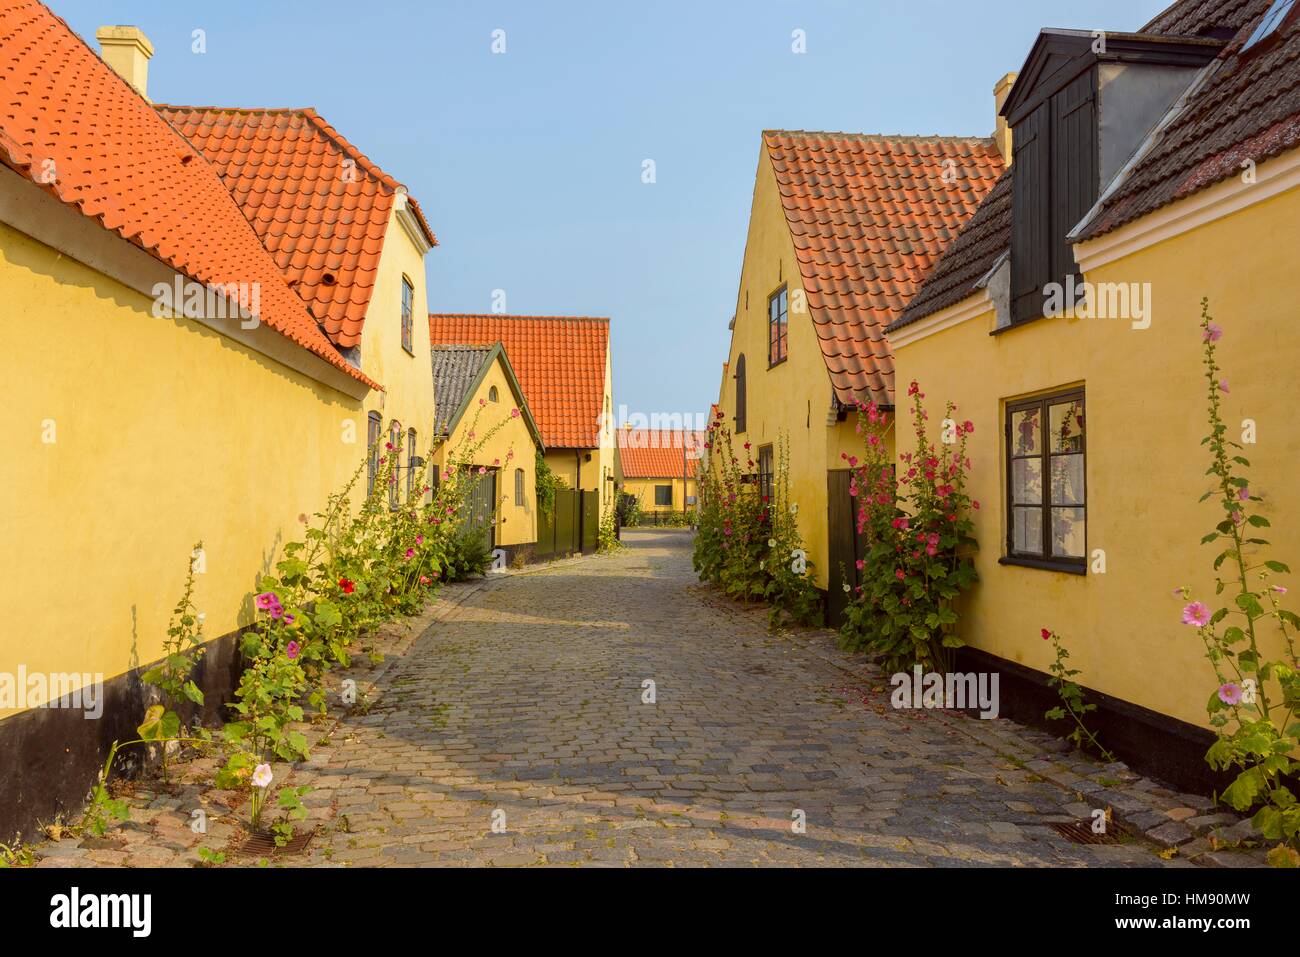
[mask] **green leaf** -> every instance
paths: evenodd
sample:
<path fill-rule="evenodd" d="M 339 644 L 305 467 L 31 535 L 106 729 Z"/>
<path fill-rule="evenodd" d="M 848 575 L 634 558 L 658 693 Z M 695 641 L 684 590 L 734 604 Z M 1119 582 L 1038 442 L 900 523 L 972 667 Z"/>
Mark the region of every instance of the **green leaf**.
<path fill-rule="evenodd" d="M 1265 566 L 1274 572 L 1281 573 L 1290 573 L 1290 569 L 1288 565 L 1282 562 L 1273 560 L 1264 561 Z"/>

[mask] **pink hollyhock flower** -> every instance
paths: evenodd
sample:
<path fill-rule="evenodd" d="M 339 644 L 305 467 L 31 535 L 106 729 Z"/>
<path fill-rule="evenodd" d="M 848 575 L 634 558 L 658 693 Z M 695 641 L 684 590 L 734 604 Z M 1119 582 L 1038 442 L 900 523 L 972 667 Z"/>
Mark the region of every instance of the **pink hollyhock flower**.
<path fill-rule="evenodd" d="M 970 420 L 966 420 L 962 426 L 963 431 L 969 434 L 973 434 L 974 428 L 973 424 Z"/>
<path fill-rule="evenodd" d="M 340 577 L 338 585 L 342 591 L 347 594 L 352 594 L 355 589 L 355 583 L 345 577 Z"/>
<path fill-rule="evenodd" d="M 287 625 L 292 625 L 296 619 L 294 615 L 290 614 L 284 614 L 284 620 Z"/>
<path fill-rule="evenodd" d="M 905 572 L 901 568 L 896 570 L 895 575 L 898 580 L 905 580 L 906 576 Z"/>
<path fill-rule="evenodd" d="M 919 386 L 917 381 L 913 380 L 910 384 L 907 392 L 908 396 L 914 396 L 918 394 L 919 390 Z"/>
<path fill-rule="evenodd" d="M 478 470 L 478 474 L 481 476 L 486 474 L 487 468 L 481 465 Z"/>
<path fill-rule="evenodd" d="M 1220 700 L 1224 703 L 1233 706 L 1238 705 L 1242 699 L 1242 688 L 1235 683 L 1229 682 L 1220 686 L 1217 693 Z"/>
<path fill-rule="evenodd" d="M 1206 328 L 1203 335 L 1203 341 L 1208 342 L 1217 342 L 1222 336 L 1222 328 L 1213 323 L 1209 323 Z"/>
<path fill-rule="evenodd" d="M 1283 595 L 1287 594 L 1287 588 L 1284 586 L 1276 586 L 1271 586 L 1271 590 L 1278 594 Z"/>
<path fill-rule="evenodd" d="M 858 463 L 858 460 L 856 456 L 849 456 L 848 460 L 848 464 L 852 467 L 856 467 Z"/>
<path fill-rule="evenodd" d="M 485 407 L 487 403 L 485 398 L 480 398 L 479 403 L 480 407 Z"/>
<path fill-rule="evenodd" d="M 386 442 L 385 445 L 385 449 L 390 451 L 394 448 L 391 442 Z"/>
<path fill-rule="evenodd" d="M 408 549 L 405 553 L 405 558 L 409 560 L 409 559 L 413 557 L 415 553 L 413 549 Z"/>
<path fill-rule="evenodd" d="M 426 576 L 421 575 L 418 582 L 422 585 L 427 585 L 431 583 L 431 579 Z"/>
<path fill-rule="evenodd" d="M 972 505 L 973 509 L 978 510 L 980 509 L 980 504 L 978 500 L 973 500 Z"/>
<path fill-rule="evenodd" d="M 1052 632 L 1048 628 L 1044 628 L 1039 631 L 1043 640 L 1050 640 Z"/>
<path fill-rule="evenodd" d="M 251 783 L 255 786 L 261 788 L 266 788 L 272 783 L 273 777 L 272 770 L 269 764 L 265 763 L 256 766 L 251 777 Z"/>
<path fill-rule="evenodd" d="M 1221 379 L 1218 384 L 1220 391 L 1226 394 L 1230 393 L 1229 384 L 1227 379 Z"/>
<path fill-rule="evenodd" d="M 278 604 L 278 598 L 273 592 L 264 592 L 256 596 L 255 600 L 255 604 L 258 609 L 265 611 L 270 609 L 273 605 Z"/>
<path fill-rule="evenodd" d="M 511 413 L 510 412 L 512 418 L 516 418 L 520 417 L 520 410 L 517 408 L 512 408 Z"/>
<path fill-rule="evenodd" d="M 1202 602 L 1194 601 L 1184 607 L 1182 615 L 1182 623 L 1199 627 L 1204 627 L 1208 625 L 1211 617 L 1208 607 Z"/>
<path fill-rule="evenodd" d="M 297 641 L 290 640 L 286 646 L 286 655 L 290 660 L 294 660 L 299 656 L 300 647 Z"/>
<path fill-rule="evenodd" d="M 284 614 L 283 607 L 277 602 L 268 609 L 268 613 L 272 619 L 278 620 L 282 618 Z"/>
<path fill-rule="evenodd" d="M 1248 501 L 1250 497 L 1249 487 L 1243 487 L 1239 490 L 1238 497 L 1239 501 Z"/>
<path fill-rule="evenodd" d="M 937 547 L 931 544 L 928 544 L 925 550 L 927 555 L 932 557 L 937 554 Z"/>
<path fill-rule="evenodd" d="M 865 561 L 862 559 L 858 559 L 855 564 L 856 564 L 856 568 L 860 571 L 864 569 L 865 565 Z"/>
<path fill-rule="evenodd" d="M 422 545 L 424 541 L 424 538 L 422 534 L 417 534 L 415 541 L 416 541 L 417 545 Z"/>

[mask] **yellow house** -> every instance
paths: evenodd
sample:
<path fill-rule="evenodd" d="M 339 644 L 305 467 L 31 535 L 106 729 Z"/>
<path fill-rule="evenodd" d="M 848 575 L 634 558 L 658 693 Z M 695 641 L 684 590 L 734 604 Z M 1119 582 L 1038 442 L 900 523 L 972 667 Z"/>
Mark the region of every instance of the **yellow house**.
<path fill-rule="evenodd" d="M 618 430 L 618 445 L 624 476 L 622 492 L 637 501 L 640 512 L 658 523 L 675 513 L 689 520 L 696 510 L 698 490 L 697 472 L 706 439 L 703 433 L 678 429 L 634 429 L 626 425 Z"/>
<path fill-rule="evenodd" d="M 416 200 L 313 109 L 243 109 L 156 104 L 158 111 L 212 162 L 290 284 L 346 359 L 384 387 L 367 397 L 364 441 L 374 450 L 385 440 L 402 449 L 391 497 L 396 501 L 411 495 L 431 445 L 434 410 L 429 347 L 421 319 L 428 313 L 424 258 L 437 242 Z M 371 459 L 370 482 L 377 471 L 377 452 Z"/>
<path fill-rule="evenodd" d="M 788 441 L 791 498 L 816 585 L 828 592 L 829 616 L 836 621 L 844 603 L 841 568 L 854 575 L 855 540 L 849 500 L 849 465 L 843 457 L 862 453 L 854 409 L 859 401 L 893 406 L 894 370 L 885 326 L 898 316 L 958 226 L 973 213 L 1004 167 L 993 138 L 895 137 L 834 133 L 765 131 L 762 139 L 730 345 L 718 398 L 742 468 L 748 463 L 758 488 L 769 495 L 780 439 Z"/>
<path fill-rule="evenodd" d="M 197 573 L 196 596 L 211 643 L 196 677 L 215 705 L 228 699 L 236 631 L 253 619 L 249 597 L 258 576 L 276 561 L 280 544 L 299 535 L 298 514 L 317 511 L 363 459 L 366 402 L 381 386 L 342 354 L 288 283 L 212 165 L 156 112 L 144 96 L 146 39 L 127 28 L 104 31 L 108 41 L 130 45 L 132 87 L 43 6 L 1 9 L 8 105 L 0 122 L 0 280 L 14 340 L 0 363 L 8 382 L 21 383 L 1 412 L 0 502 L 6 516 L 0 565 L 10 626 L 0 638 L 0 749 L 22 772 L 0 774 L 0 832 L 10 834 L 77 808 L 111 740 L 132 738 L 145 704 L 138 671 L 161 657 L 168 619 L 192 559 Z"/>
<path fill-rule="evenodd" d="M 490 549 L 502 548 L 508 563 L 519 551 L 526 553 L 537 542 L 536 457 L 544 448 L 529 406 L 502 345 L 489 346 L 439 345 L 432 348 L 433 379 L 439 414 L 434 427 L 436 476 L 447 477 L 453 457 L 456 465 L 481 474 L 470 502 L 470 522 L 484 528 Z"/>
<path fill-rule="evenodd" d="M 583 510 L 575 520 L 582 541 L 595 540 L 592 525 L 613 506 L 621 478 L 613 421 L 613 387 L 610 322 L 608 318 L 540 316 L 433 314 L 428 316 L 430 339 L 435 344 L 503 345 L 536 420 L 548 466 L 569 489 L 596 492 L 594 516 Z"/>
<path fill-rule="evenodd" d="M 1217 608 L 1213 550 L 1198 543 L 1224 516 L 1214 503 L 1199 501 L 1209 485 L 1200 299 L 1207 296 L 1223 335 L 1218 356 L 1229 378 L 1222 399 L 1233 439 L 1254 423 L 1260 438 L 1249 450 L 1253 510 L 1267 517 L 1276 558 L 1300 554 L 1300 514 L 1291 479 L 1300 445 L 1290 387 L 1300 355 L 1294 312 L 1300 285 L 1293 254 L 1300 246 L 1300 70 L 1300 32 L 1289 26 L 1251 43 L 1269 4 L 1243 10 L 1182 1 L 1134 35 L 1109 35 L 1101 48 L 1089 32 L 1043 31 L 1002 109 L 1014 136 L 1014 163 L 889 332 L 900 380 L 919 380 L 935 402 L 953 399 L 976 427 L 971 442 L 980 580 L 962 609 L 967 668 L 1002 672 L 1003 714 L 1039 721 L 1052 696 L 1045 684 L 1053 654 L 1040 629 L 1058 630 L 1100 709 L 1095 721 L 1102 742 L 1133 764 L 1190 787 L 1208 787 L 1206 701 L 1218 684 L 1196 633 L 1181 622 L 1177 586 Z"/>

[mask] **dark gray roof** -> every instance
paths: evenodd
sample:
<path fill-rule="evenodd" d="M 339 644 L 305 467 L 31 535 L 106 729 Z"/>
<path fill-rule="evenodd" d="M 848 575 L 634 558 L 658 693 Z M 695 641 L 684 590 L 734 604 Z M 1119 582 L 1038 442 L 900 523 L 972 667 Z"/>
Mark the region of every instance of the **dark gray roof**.
<path fill-rule="evenodd" d="M 449 434 L 455 416 L 494 351 L 494 346 L 472 345 L 435 346 L 431 351 L 436 413 L 435 434 L 442 435 Z"/>

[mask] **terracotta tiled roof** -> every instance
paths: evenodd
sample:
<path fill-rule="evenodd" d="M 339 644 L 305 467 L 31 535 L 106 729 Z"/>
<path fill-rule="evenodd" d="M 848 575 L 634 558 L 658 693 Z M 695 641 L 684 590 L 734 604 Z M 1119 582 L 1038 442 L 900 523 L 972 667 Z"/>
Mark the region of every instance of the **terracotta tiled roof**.
<path fill-rule="evenodd" d="M 434 347 L 451 344 L 503 344 L 534 416 L 546 448 L 598 448 L 609 340 L 609 320 L 605 318 L 445 314 L 429 315 L 430 341 Z"/>
<path fill-rule="evenodd" d="M 793 131 L 766 131 L 762 136 L 772 164 L 796 252 L 809 307 L 837 399 L 846 404 L 858 397 L 893 404 L 893 362 L 884 330 L 898 316 L 952 236 L 973 213 L 1004 170 L 1002 158 L 991 138 L 899 137 Z"/>
<path fill-rule="evenodd" d="M 617 433 L 624 478 L 694 478 L 706 438 L 703 432 L 679 430 L 657 430 L 621 428 Z"/>
<path fill-rule="evenodd" d="M 345 360 L 312 320 L 303 303 L 287 285 L 213 168 L 59 18 L 42 4 L 31 1 L 0 3 L 0 161 L 37 182 L 48 167 L 57 177 L 43 188 L 191 279 L 214 287 L 232 283 L 258 283 L 261 320 L 278 332 L 370 386 L 378 387 Z"/>
<path fill-rule="evenodd" d="M 1271 5 L 1271 0 L 1205 0 L 1176 4 L 1149 24 L 1149 32 L 1191 35 L 1236 34 L 1210 67 L 1206 78 L 1113 193 L 1104 202 L 1079 239 L 1098 237 L 1160 208 L 1241 173 L 1244 161 L 1261 162 L 1300 145 L 1300 21 L 1288 28 L 1274 46 L 1241 55 L 1242 48 Z"/>
<path fill-rule="evenodd" d="M 296 292 L 306 301 L 333 341 L 346 348 L 358 345 L 396 195 L 403 187 L 345 139 L 313 109 L 244 109 L 156 104 L 157 110 L 219 169 L 225 183 Z M 436 241 L 414 198 L 407 199 L 430 244 Z"/>
<path fill-rule="evenodd" d="M 956 304 L 976 292 L 979 283 L 1007 250 L 1011 226 L 1012 171 L 1008 170 L 935 265 L 928 277 L 908 304 L 902 315 L 889 326 L 890 330 L 897 329 Z"/>

